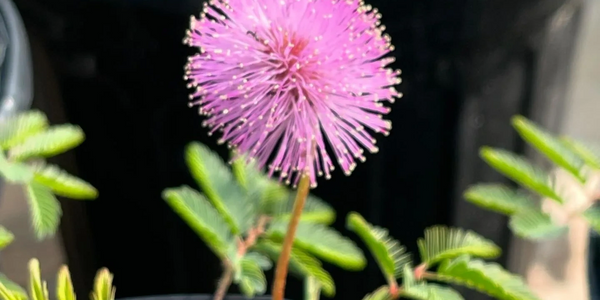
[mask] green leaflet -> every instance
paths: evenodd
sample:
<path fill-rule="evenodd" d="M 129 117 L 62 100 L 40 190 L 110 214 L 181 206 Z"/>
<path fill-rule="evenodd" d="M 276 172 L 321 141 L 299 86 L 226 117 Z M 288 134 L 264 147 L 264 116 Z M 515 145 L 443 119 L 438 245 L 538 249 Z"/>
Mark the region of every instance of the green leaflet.
<path fill-rule="evenodd" d="M 26 193 L 30 210 L 32 224 L 38 239 L 43 239 L 49 236 L 54 235 L 58 228 L 62 211 L 59 202 L 49 189 L 39 183 L 33 182 L 26 186 Z"/>
<path fill-rule="evenodd" d="M 230 228 L 218 211 L 214 209 L 208 201 L 203 195 L 187 186 L 183 186 L 179 188 L 166 189 L 163 193 L 163 198 L 171 207 L 198 235 L 213 251 L 219 258 L 226 258 L 228 247 L 232 242 L 232 238 Z"/>
<path fill-rule="evenodd" d="M 563 138 L 562 140 L 566 147 L 567 147 L 577 154 L 589 166 L 596 169 L 600 169 L 600 146 L 598 145 L 591 144 L 569 138 Z"/>
<path fill-rule="evenodd" d="M 370 294 L 368 294 L 362 299 L 365 300 L 390 300 L 393 298 L 392 297 L 389 292 L 389 287 L 387 286 L 382 286 Z"/>
<path fill-rule="evenodd" d="M 114 300 L 116 291 L 115 287 L 112 285 L 113 279 L 113 274 L 110 273 L 108 269 L 102 267 L 97 273 L 94 282 L 94 289 L 91 296 L 92 300 Z"/>
<path fill-rule="evenodd" d="M 266 291 L 267 283 L 266 278 L 259 263 L 256 260 L 245 257 L 240 260 L 240 265 L 235 274 L 234 278 L 234 282 L 239 285 L 240 289 L 245 296 L 249 297 L 253 297 L 256 295 L 263 295 Z"/>
<path fill-rule="evenodd" d="M 321 199 L 309 194 L 306 201 L 301 217 L 301 222 L 306 222 L 319 223 L 329 225 L 335 221 L 335 210 Z M 278 221 L 289 221 L 292 213 L 295 197 L 294 193 L 288 193 L 287 201 L 279 201 L 270 203 L 273 217 Z"/>
<path fill-rule="evenodd" d="M 337 232 L 321 224 L 301 222 L 297 229 L 294 245 L 342 268 L 349 270 L 360 270 L 364 268 L 366 261 L 362 252 L 352 241 L 344 237 Z M 266 235 L 272 238 L 282 241 L 287 230 L 287 222 L 273 222 Z"/>
<path fill-rule="evenodd" d="M 406 253 L 406 249 L 397 241 L 390 237 L 387 230 L 379 227 L 374 226 L 364 220 L 360 214 L 352 212 L 347 216 L 347 228 L 355 232 L 365 243 L 376 260 L 386 279 L 391 281 L 401 277 L 404 266 L 411 263 L 411 255 Z"/>
<path fill-rule="evenodd" d="M 572 174 L 582 182 L 586 181 L 581 173 L 581 170 L 584 165 L 584 161 L 576 154 L 567 147 L 557 138 L 544 130 L 523 116 L 516 116 L 512 118 L 512 123 L 514 127 L 525 141 L 526 141 L 553 162 L 557 165 L 563 168 Z"/>
<path fill-rule="evenodd" d="M 57 285 L 56 292 L 58 300 L 76 300 L 76 297 L 73 286 L 69 270 L 67 266 L 62 266 L 58 274 L 57 281 Z"/>
<path fill-rule="evenodd" d="M 417 284 L 403 291 L 402 296 L 406 298 L 418 300 L 465 300 L 458 292 L 451 288 L 442 286 L 437 284 L 426 283 L 422 282 L 424 283 Z"/>
<path fill-rule="evenodd" d="M 501 184 L 478 184 L 469 188 L 464 195 L 468 201 L 481 207 L 508 215 L 512 215 L 520 211 L 527 209 L 534 209 L 535 207 L 534 201 L 526 195 Z"/>
<path fill-rule="evenodd" d="M 14 235 L 3 226 L 0 226 L 0 250 L 3 249 L 9 245 L 14 239 Z"/>
<path fill-rule="evenodd" d="M 192 175 L 208 198 L 227 223 L 229 223 L 234 234 L 244 233 L 250 228 L 253 223 L 256 216 L 256 208 L 250 198 L 250 194 L 245 192 L 234 179 L 230 170 L 220 158 L 207 147 L 199 143 L 191 143 L 186 149 L 186 161 Z"/>
<path fill-rule="evenodd" d="M 509 226 L 516 235 L 523 238 L 535 240 L 548 239 L 555 238 L 567 232 L 569 227 L 555 225 L 549 216 L 537 210 L 526 210 L 515 215 L 510 219 Z"/>
<path fill-rule="evenodd" d="M 596 206 L 595 206 L 588 208 L 582 215 L 583 218 L 590 224 L 591 228 L 595 230 L 596 232 L 600 233 L 600 207 Z"/>
<path fill-rule="evenodd" d="M 42 112 L 35 110 L 31 110 L 8 118 L 4 120 L 0 121 L 0 149 L 5 150 L 18 144 L 30 136 L 45 130 L 48 126 L 48 121 L 46 117 Z"/>
<path fill-rule="evenodd" d="M 481 260 L 475 259 L 471 260 L 467 255 L 451 260 L 447 260 L 442 263 L 438 269 L 438 279 L 444 281 L 464 285 L 468 287 L 476 289 L 500 300 L 539 300 L 529 289 L 521 278 L 506 271 L 499 265 L 495 263 L 487 263 Z"/>
<path fill-rule="evenodd" d="M 48 295 L 47 284 L 45 281 L 42 281 L 40 273 L 41 274 L 39 261 L 36 259 L 31 259 L 29 263 L 30 280 L 29 281 L 29 288 L 31 300 L 47 300 L 49 299 Z"/>
<path fill-rule="evenodd" d="M 425 230 L 425 237 L 418 240 L 418 244 L 422 262 L 430 266 L 435 264 L 443 260 L 456 257 L 461 255 L 468 254 L 474 256 L 486 258 L 494 258 L 499 256 L 501 252 L 500 248 L 492 242 L 473 232 L 455 228 L 450 228 L 443 226 L 435 226 Z"/>
<path fill-rule="evenodd" d="M 77 146 L 83 142 L 85 138 L 85 135 L 80 127 L 73 125 L 68 124 L 64 125 L 51 126 L 47 131 L 40 132 L 28 138 L 21 143 L 10 149 L 9 156 L 12 160 L 21 161 L 33 157 L 50 157 L 67 151 Z"/>
<path fill-rule="evenodd" d="M 16 300 L 23 300 L 28 298 L 27 295 L 26 291 L 20 286 L 12 281 L 5 275 L 1 273 L 0 274 L 0 283 L 4 288 L 4 292 L 0 292 L 2 294 L 6 294 L 6 295 L 10 294 L 9 298 Z M 4 295 L 0 295 L 4 300 L 8 299 Z"/>
<path fill-rule="evenodd" d="M 39 183 L 49 188 L 57 195 L 71 198 L 72 199 L 94 199 L 98 197 L 98 192 L 92 185 L 81 179 L 70 174 L 56 166 L 52 165 L 39 165 L 34 168 L 34 179 Z"/>
<path fill-rule="evenodd" d="M 403 288 L 401 291 L 401 296 L 411 299 L 420 300 L 464 300 L 464 298 L 457 292 L 451 288 L 429 283 L 422 281 L 417 281 L 414 277 L 413 270 L 409 265 L 405 265 L 403 272 Z"/>
<path fill-rule="evenodd" d="M 480 153 L 481 157 L 491 166 L 498 171 L 525 187 L 544 196 L 551 198 L 560 203 L 564 200 L 554 191 L 547 173 L 529 163 L 526 159 L 508 151 L 486 147 L 482 147 Z"/>
<path fill-rule="evenodd" d="M 335 284 L 331 276 L 322 266 L 321 262 L 298 248 L 294 247 L 290 255 L 289 267 L 291 272 L 304 278 L 311 278 L 319 283 L 320 288 L 326 296 L 331 297 L 335 296 Z M 254 248 L 258 251 L 265 253 L 275 261 L 278 260 L 282 248 L 282 244 L 267 240 L 263 240 L 257 244 Z"/>

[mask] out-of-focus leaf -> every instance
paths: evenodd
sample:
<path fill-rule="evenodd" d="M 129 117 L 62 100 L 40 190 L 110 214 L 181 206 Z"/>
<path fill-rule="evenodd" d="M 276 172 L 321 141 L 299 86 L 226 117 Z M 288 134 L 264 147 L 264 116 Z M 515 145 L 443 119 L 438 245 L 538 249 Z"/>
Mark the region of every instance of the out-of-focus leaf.
<path fill-rule="evenodd" d="M 457 292 L 451 288 L 416 280 L 412 270 L 408 265 L 404 266 L 403 287 L 401 291 L 401 296 L 406 298 L 418 300 L 464 300 L 464 298 Z"/>
<path fill-rule="evenodd" d="M 29 287 L 30 295 L 32 300 L 48 300 L 49 298 L 48 294 L 47 283 L 41 279 L 41 274 L 39 261 L 35 258 L 30 260 L 29 265 L 30 278 L 29 283 Z"/>
<path fill-rule="evenodd" d="M 523 238 L 535 240 L 550 239 L 555 238 L 567 232 L 569 227 L 555 225 L 549 216 L 539 211 L 533 210 L 525 210 L 515 215 L 510 219 L 509 226 L 516 235 Z"/>
<path fill-rule="evenodd" d="M 181 186 L 183 187 L 166 189 L 163 193 L 163 198 L 171 207 L 199 236 L 213 251 L 217 255 L 221 258 L 225 258 L 230 244 L 232 243 L 232 238 L 230 229 L 228 225 L 218 212 L 217 212 L 203 195 L 187 186 Z"/>
<path fill-rule="evenodd" d="M 39 183 L 51 189 L 55 194 L 73 199 L 94 199 L 98 197 L 98 192 L 92 185 L 81 179 L 70 174 L 56 166 L 52 165 L 39 165 L 34 168 L 34 179 Z"/>
<path fill-rule="evenodd" d="M 548 174 L 541 169 L 534 166 L 524 158 L 508 151 L 486 147 L 482 147 L 480 154 L 483 159 L 491 166 L 498 171 L 525 187 L 544 196 L 548 197 L 562 203 L 563 199 L 556 193 L 551 184 Z"/>
<path fill-rule="evenodd" d="M 298 247 L 307 251 L 322 259 L 337 265 L 342 268 L 349 270 L 360 270 L 365 267 L 366 262 L 365 258 L 361 250 L 350 240 L 344 237 L 332 229 L 322 224 L 301 222 L 298 226 L 294 242 L 294 246 Z M 283 240 L 288 228 L 287 222 L 274 222 L 268 230 L 267 235 L 276 240 Z"/>
<path fill-rule="evenodd" d="M 65 125 L 52 126 L 46 131 L 40 132 L 28 138 L 21 143 L 10 149 L 9 154 L 10 158 L 17 161 L 21 161 L 28 158 L 35 157 L 50 157 L 67 151 L 77 146 L 83 142 L 85 138 L 83 130 L 79 127 L 74 125 L 67 124 Z"/>
<path fill-rule="evenodd" d="M 0 226 L 0 250 L 3 249 L 9 245 L 14 239 L 14 235 L 3 226 Z"/>
<path fill-rule="evenodd" d="M 111 274 L 107 268 L 101 268 L 97 273 L 94 282 L 94 289 L 91 296 L 91 300 L 115 300 L 116 288 L 112 285 L 113 279 L 113 274 Z"/>
<path fill-rule="evenodd" d="M 382 286 L 370 294 L 368 294 L 362 299 L 365 300 L 390 300 L 393 298 L 392 297 L 389 292 L 389 287 L 387 286 Z"/>
<path fill-rule="evenodd" d="M 289 267 L 291 272 L 296 275 L 305 278 L 312 278 L 318 282 L 321 289 L 326 296 L 331 297 L 335 296 L 335 284 L 331 276 L 322 266 L 321 262 L 298 248 L 294 247 L 290 255 Z M 278 259 L 282 248 L 282 244 L 267 240 L 263 240 L 255 246 L 256 250 L 264 253 L 271 257 L 274 261 Z"/>
<path fill-rule="evenodd" d="M 62 212 L 59 202 L 49 189 L 42 185 L 36 182 L 32 182 L 26 186 L 26 192 L 30 210 L 32 224 L 38 239 L 43 239 L 56 233 L 59 225 Z"/>
<path fill-rule="evenodd" d="M 234 278 L 234 282 L 239 285 L 240 289 L 244 295 L 251 298 L 257 295 L 263 295 L 266 291 L 266 287 L 267 283 L 266 278 L 262 269 L 260 265 L 256 261 L 252 259 L 242 258 L 240 262 L 240 267 L 236 272 Z"/>
<path fill-rule="evenodd" d="M 301 222 L 305 222 L 320 223 L 328 225 L 335 221 L 335 210 L 321 199 L 312 195 L 308 195 L 306 201 L 301 217 Z M 272 203 L 272 208 L 273 212 L 272 214 L 277 221 L 289 221 L 293 210 L 295 195 L 289 193 L 287 201 L 279 201 Z"/>
<path fill-rule="evenodd" d="M 600 145 L 597 145 L 584 142 L 569 138 L 563 138 L 563 143 L 570 149 L 577 154 L 580 158 L 584 160 L 587 165 L 596 169 L 600 169 Z"/>
<path fill-rule="evenodd" d="M 252 225 L 257 216 L 257 209 L 254 204 L 250 199 L 251 194 L 244 191 L 241 186 L 237 183 L 228 167 L 216 153 L 212 152 L 209 148 L 202 144 L 195 142 L 187 145 L 185 156 L 188 167 L 192 175 L 208 198 L 220 214 L 231 227 L 234 234 L 245 233 Z"/>
<path fill-rule="evenodd" d="M 7 161 L 3 151 L 0 151 L 0 174 L 7 182 L 17 184 L 25 184 L 30 182 L 33 177 L 33 173 L 27 165 L 19 162 L 11 162 Z"/>
<path fill-rule="evenodd" d="M 62 266 L 58 274 L 57 283 L 57 287 L 56 291 L 58 300 L 76 300 L 76 294 L 75 294 L 70 274 L 69 270 L 67 266 Z"/>
<path fill-rule="evenodd" d="M 40 132 L 47 128 L 48 124 L 48 121 L 46 117 L 42 112 L 36 110 L 32 110 L 9 117 L 7 119 L 0 121 L 0 148 L 5 150 L 15 145 L 20 143 L 27 138 L 32 135 Z"/>
<path fill-rule="evenodd" d="M 586 181 L 581 172 L 581 170 L 584 165 L 584 161 L 576 154 L 567 147 L 557 138 L 523 116 L 516 116 L 512 118 L 512 123 L 514 127 L 525 141 L 526 141 L 553 162 L 557 165 L 563 168 L 572 174 L 582 182 Z"/>
<path fill-rule="evenodd" d="M 488 263 L 478 259 L 470 259 L 470 257 L 465 255 L 451 260 L 444 261 L 437 270 L 437 279 L 466 286 L 472 288 L 476 289 L 500 300 L 539 300 L 529 289 L 525 283 L 521 278 L 506 271 L 499 265 L 495 263 Z"/>
<path fill-rule="evenodd" d="M 14 282 L 9 279 L 5 274 L 0 273 L 0 283 L 3 287 L 4 285 L 5 293 L 11 293 L 10 297 L 14 299 L 15 300 L 23 300 L 28 299 L 28 297 L 26 291 L 20 286 Z M 3 296 L 1 297 L 6 300 L 7 298 Z"/>
<path fill-rule="evenodd" d="M 286 186 L 268 177 L 265 173 L 260 170 L 254 161 L 250 161 L 245 156 L 241 156 L 234 160 L 233 161 L 232 166 L 233 172 L 239 184 L 249 193 L 258 195 L 261 210 L 263 214 L 271 214 L 267 212 L 274 203 L 287 200 L 291 193 Z"/>
<path fill-rule="evenodd" d="M 508 215 L 511 215 L 526 209 L 534 209 L 536 204 L 526 195 L 501 184 L 479 184 L 469 188 L 465 193 L 465 197 L 468 201 L 481 207 Z"/>

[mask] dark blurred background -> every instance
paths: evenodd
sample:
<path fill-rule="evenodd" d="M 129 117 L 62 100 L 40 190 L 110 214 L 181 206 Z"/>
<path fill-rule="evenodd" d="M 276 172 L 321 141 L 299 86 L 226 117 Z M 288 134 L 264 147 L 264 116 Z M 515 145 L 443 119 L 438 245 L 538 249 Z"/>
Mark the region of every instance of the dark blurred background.
<path fill-rule="evenodd" d="M 503 217 L 475 208 L 462 200 L 461 193 L 471 182 L 504 180 L 478 159 L 478 147 L 485 144 L 523 152 L 525 148 L 509 125 L 509 118 L 516 113 L 525 115 L 553 130 L 599 139 L 598 131 L 587 131 L 580 118 L 597 125 L 598 101 L 576 102 L 590 95 L 600 96 L 600 91 L 589 90 L 583 95 L 570 93 L 572 85 L 600 86 L 600 74 L 586 69 L 591 64 L 600 67 L 596 57 L 600 54 L 598 1 L 562 0 L 369 0 L 383 12 L 383 20 L 396 48 L 396 68 L 403 69 L 402 100 L 395 103 L 390 117 L 395 126 L 390 136 L 379 140 L 380 153 L 369 157 L 350 178 L 338 171 L 331 181 L 321 183 L 315 192 L 339 211 L 336 225 L 342 232 L 346 213 L 357 210 L 373 223 L 386 227 L 413 252 L 417 252 L 415 242 L 426 226 L 442 223 L 474 229 L 509 250 L 512 240 Z M 87 141 L 61 163 L 98 187 L 101 196 L 96 202 L 63 202 L 62 238 L 34 253 L 38 256 L 56 253 L 49 261 L 49 274 L 54 273 L 53 265 L 67 260 L 72 270 L 78 292 L 85 297 L 97 268 L 105 265 L 114 273 L 119 297 L 182 293 L 212 293 L 221 268 L 216 258 L 159 197 L 163 188 L 193 183 L 183 163 L 183 146 L 196 139 L 226 155 L 228 150 L 206 135 L 195 109 L 189 109 L 182 69 L 187 57 L 195 51 L 181 44 L 191 14 L 198 14 L 202 0 L 14 0 L 24 21 L 31 46 L 35 85 L 33 106 L 48 112 L 53 123 L 66 121 L 78 124 L 86 131 Z M 384 283 L 375 264 L 371 263 L 363 273 L 350 273 L 328 266 L 339 288 L 335 299 L 357 299 Z M 288 298 L 301 300 L 301 283 L 290 279 Z M 584 38 L 595 41 L 584 63 L 574 54 L 583 53 Z M 476 293 L 465 293 L 465 299 L 488 299 Z M 581 65 L 581 75 L 573 77 L 572 67 Z M 512 258 L 506 254 L 498 261 L 508 265 Z M 582 34 L 595 23 L 595 34 Z M 24 251 L 14 255 L 28 260 Z"/>

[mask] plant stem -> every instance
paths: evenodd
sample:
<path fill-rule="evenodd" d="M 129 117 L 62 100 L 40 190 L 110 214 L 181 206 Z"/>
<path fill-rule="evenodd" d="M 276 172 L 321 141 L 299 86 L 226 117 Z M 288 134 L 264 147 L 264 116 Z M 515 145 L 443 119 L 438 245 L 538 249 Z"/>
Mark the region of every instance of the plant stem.
<path fill-rule="evenodd" d="M 226 262 L 224 268 L 224 272 L 220 280 L 219 281 L 218 287 L 215 293 L 213 300 L 223 300 L 231 284 L 233 275 L 233 269 L 230 263 Z"/>
<path fill-rule="evenodd" d="M 310 178 L 306 173 L 301 177 L 294 204 L 293 211 L 284 240 L 281 253 L 279 257 L 275 273 L 275 279 L 273 287 L 273 300 L 283 300 L 284 296 L 289 260 L 296 231 L 306 200 L 310 187 Z"/>

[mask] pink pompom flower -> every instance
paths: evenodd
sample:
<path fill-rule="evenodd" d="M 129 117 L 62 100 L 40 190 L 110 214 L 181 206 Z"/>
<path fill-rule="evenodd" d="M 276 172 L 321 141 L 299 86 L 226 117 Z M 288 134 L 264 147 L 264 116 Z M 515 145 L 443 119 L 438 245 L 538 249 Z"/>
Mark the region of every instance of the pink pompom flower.
<path fill-rule="evenodd" d="M 316 177 L 323 175 L 329 179 L 334 168 L 333 158 L 348 176 L 355 169 L 357 160 L 365 161 L 364 148 L 373 153 L 378 151 L 373 133 L 390 134 L 391 122 L 381 117 L 391 110 L 382 104 L 402 96 L 393 86 L 400 83 L 400 72 L 386 67 L 396 59 L 387 56 L 393 49 L 390 37 L 384 33 L 385 27 L 380 24 L 381 13 L 359 0 L 211 0 L 203 9 L 199 19 L 193 17 L 184 42 L 190 46 L 199 48 L 201 52 L 189 58 L 185 78 L 195 90 L 190 96 L 190 105 L 199 107 L 200 114 L 207 116 L 203 124 L 211 129 L 209 134 L 220 132 L 220 143 L 227 143 L 256 162 L 261 167 L 268 165 L 269 175 L 277 173 L 280 180 L 296 184 L 303 172 L 308 172 L 312 186 L 316 186 Z"/>

